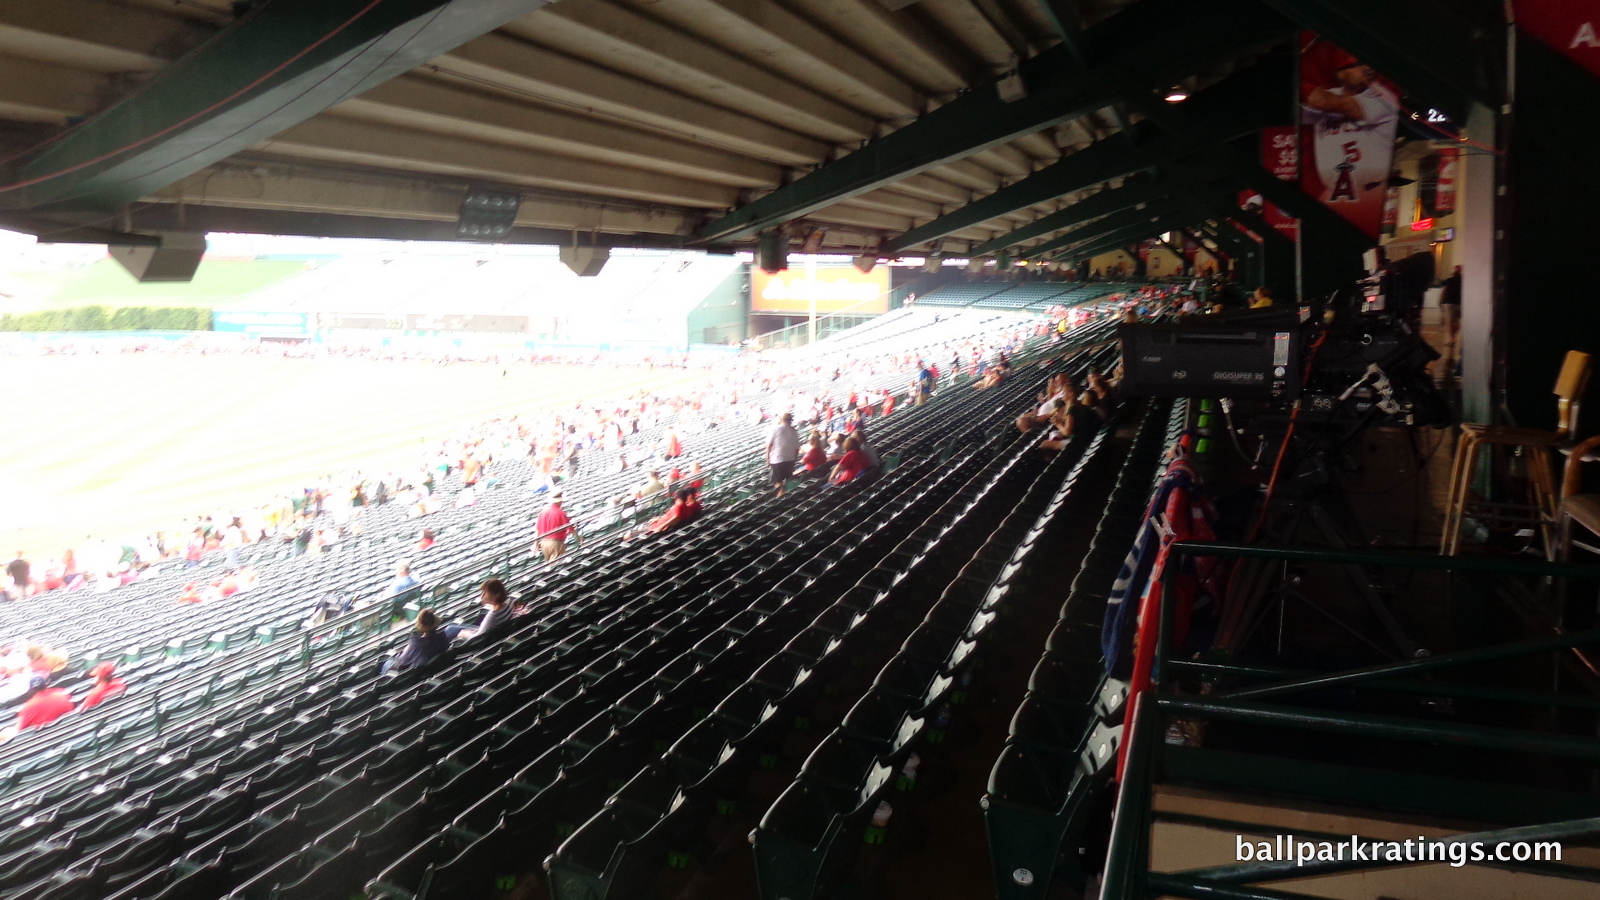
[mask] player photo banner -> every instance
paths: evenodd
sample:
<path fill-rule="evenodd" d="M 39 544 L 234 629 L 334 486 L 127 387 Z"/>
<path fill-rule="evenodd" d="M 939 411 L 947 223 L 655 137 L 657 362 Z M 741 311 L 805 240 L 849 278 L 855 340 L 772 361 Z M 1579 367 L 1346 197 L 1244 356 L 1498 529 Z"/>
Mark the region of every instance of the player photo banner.
<path fill-rule="evenodd" d="M 1514 5 L 1517 25 L 1596 75 L 1600 77 L 1600 0 L 1516 0 Z"/>
<path fill-rule="evenodd" d="M 1375 240 L 1379 234 L 1399 114 L 1399 92 L 1393 84 L 1337 46 L 1308 31 L 1301 36 L 1300 102 L 1301 106 L 1302 188 Z"/>

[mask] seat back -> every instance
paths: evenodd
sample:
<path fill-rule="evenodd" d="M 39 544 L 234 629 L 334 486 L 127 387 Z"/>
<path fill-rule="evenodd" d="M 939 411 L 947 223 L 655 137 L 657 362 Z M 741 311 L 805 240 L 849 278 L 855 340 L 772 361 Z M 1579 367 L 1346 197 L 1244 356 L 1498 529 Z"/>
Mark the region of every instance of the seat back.
<path fill-rule="evenodd" d="M 1587 388 L 1591 367 L 1591 355 L 1574 349 L 1567 352 L 1560 370 L 1553 393 L 1557 396 L 1558 408 L 1558 431 L 1569 436 L 1576 432 L 1578 414 L 1582 398 Z"/>

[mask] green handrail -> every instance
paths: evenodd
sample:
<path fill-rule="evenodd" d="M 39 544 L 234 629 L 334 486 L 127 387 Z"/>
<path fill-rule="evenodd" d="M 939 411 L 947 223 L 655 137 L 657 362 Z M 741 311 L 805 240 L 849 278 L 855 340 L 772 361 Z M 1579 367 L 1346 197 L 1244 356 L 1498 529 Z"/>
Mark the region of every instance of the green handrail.
<path fill-rule="evenodd" d="M 1508 702 L 1539 703 L 1540 694 L 1467 686 L 1439 686 L 1395 681 L 1391 676 L 1415 674 L 1600 643 L 1600 630 L 1552 636 L 1335 673 L 1305 675 L 1255 667 L 1171 660 L 1167 648 L 1173 634 L 1174 603 L 1161 604 L 1150 691 L 1132 699 L 1127 756 L 1107 857 L 1102 897 L 1114 900 L 1160 895 L 1228 900 L 1303 900 L 1304 895 L 1195 877 L 1198 873 L 1153 873 L 1148 870 L 1154 761 L 1165 735 L 1160 723 L 1172 715 L 1416 742 L 1438 743 L 1600 762 L 1600 743 L 1591 738 L 1484 726 L 1439 723 L 1357 713 L 1339 713 L 1250 702 L 1261 698 L 1358 684 L 1388 690 L 1419 690 Z M 1551 578 L 1600 579 L 1600 566 L 1393 552 L 1254 546 L 1211 541 L 1186 541 L 1171 545 L 1171 557 L 1206 556 Z M 1293 680 L 1220 692 L 1201 698 L 1175 696 L 1161 691 L 1174 670 L 1263 678 L 1289 677 Z M 1178 567 L 1170 564 L 1162 570 L 1163 596 L 1171 596 Z M 1552 704 L 1595 710 L 1600 704 L 1574 697 L 1569 704 L 1551 695 Z M 1594 831 L 1585 823 L 1553 823 L 1550 827 L 1580 827 Z"/>

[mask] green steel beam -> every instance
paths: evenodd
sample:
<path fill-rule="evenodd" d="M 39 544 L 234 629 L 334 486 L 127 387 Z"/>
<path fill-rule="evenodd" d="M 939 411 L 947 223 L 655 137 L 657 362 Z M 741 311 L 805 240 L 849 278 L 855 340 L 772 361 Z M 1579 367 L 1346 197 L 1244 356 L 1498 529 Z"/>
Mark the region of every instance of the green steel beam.
<path fill-rule="evenodd" d="M 1380 691 L 1428 696 L 1444 696 L 1497 703 L 1578 709 L 1600 713 L 1600 698 L 1502 689 L 1454 683 L 1381 679 L 1361 682 L 1360 686 Z M 1175 669 L 1219 678 L 1230 676 L 1263 680 L 1281 680 L 1314 677 L 1319 673 L 1312 672 L 1189 660 L 1171 660 L 1168 665 Z"/>
<path fill-rule="evenodd" d="M 343 100 L 413 68 L 507 22 L 543 7 L 549 0 L 275 0 L 259 4 L 214 37 L 166 67 L 124 99 L 34 150 L 0 176 L 0 210 L 57 207 L 108 209 L 135 200 L 297 124 Z"/>
<path fill-rule="evenodd" d="M 1218 242 L 1214 241 L 1204 230 L 1204 223 L 1199 223 L 1188 228 L 1179 229 L 1187 239 L 1195 242 L 1199 247 L 1204 249 L 1213 256 L 1226 256 L 1231 258 L 1231 254 L 1227 253 Z"/>
<path fill-rule="evenodd" d="M 330 213 L 255 209 L 202 205 L 162 204 L 147 205 L 136 209 L 128 216 L 134 228 L 145 232 L 179 231 L 226 232 L 417 241 L 462 241 L 456 223 Z M 579 246 L 654 249 L 681 249 L 685 238 L 668 234 L 577 234 L 567 230 L 515 225 L 507 235 L 495 238 L 495 243 L 571 246 L 576 238 Z"/>
<path fill-rule="evenodd" d="M 1073 229 L 1064 232 L 1049 240 L 1027 249 L 1024 255 L 1033 258 L 1069 249 L 1108 234 L 1119 232 L 1128 227 L 1147 223 L 1152 219 L 1170 212 L 1177 208 L 1177 201 L 1169 195 L 1163 195 L 1143 205 L 1125 208 Z"/>
<path fill-rule="evenodd" d="M 1315 896 L 1296 892 L 1288 892 L 1265 888 L 1228 885 L 1171 874 L 1151 872 L 1146 876 L 1146 884 L 1152 896 L 1167 896 L 1185 898 L 1189 900 L 1321 900 Z M 1109 898 L 1116 897 L 1120 900 L 1136 900 L 1132 895 L 1102 895 Z"/>
<path fill-rule="evenodd" d="M 1163 713 L 1207 719 L 1339 734 L 1344 736 L 1428 743 L 1442 743 L 1459 747 L 1471 747 L 1600 762 L 1600 742 L 1593 738 L 1460 723 L 1443 723 L 1357 713 L 1339 713 L 1305 708 L 1247 703 L 1230 696 L 1214 694 L 1204 698 L 1165 696 L 1155 698 L 1156 705 Z"/>
<path fill-rule="evenodd" d="M 1125 182 L 1122 186 L 1101 191 L 1065 208 L 1041 217 L 1033 222 L 970 249 L 969 255 L 984 255 L 1100 217 L 1169 196 L 1191 186 L 1191 182 L 1169 178 L 1156 178 L 1147 180 Z M 1129 154 L 1124 147 L 1121 154 L 1125 160 Z M 1101 144 L 1112 145 L 1114 141 L 1106 141 Z"/>
<path fill-rule="evenodd" d="M 1500 105 L 1483 74 L 1490 69 L 1486 41 L 1476 35 L 1449 10 L 1416 0 L 1262 0 L 1265 4 L 1336 44 L 1415 95 L 1463 123 L 1473 101 L 1492 108 Z"/>
<path fill-rule="evenodd" d="M 1210 790 L 1241 791 L 1282 798 L 1293 803 L 1318 802 L 1353 808 L 1380 808 L 1394 812 L 1468 821 L 1494 822 L 1514 826 L 1600 815 L 1600 797 L 1579 792 L 1532 787 L 1404 769 L 1387 769 L 1293 758 L 1286 756 L 1192 747 L 1162 746 L 1160 767 L 1163 783 Z M 1515 778 L 1515 770 L 1503 774 Z"/>
<path fill-rule="evenodd" d="M 1101 140 L 1018 181 L 886 241 L 879 253 L 891 255 L 1009 213 L 1102 183 L 1149 166 L 1149 158 L 1131 150 L 1119 140 Z M 1028 238 L 1024 236 L 1001 246 L 1007 246 Z M 1069 208 L 1053 215 L 1058 216 L 1068 212 Z"/>
<path fill-rule="evenodd" d="M 1161 140 L 1161 130 L 1151 123 L 1140 123 L 1116 138 L 1105 139 L 1070 155 L 1016 182 L 885 242 L 880 252 L 889 255 L 1004 215 L 1147 168 L 1165 158 L 1189 152 L 1189 140 Z M 1284 66 L 1262 62 L 1234 74 L 1190 99 L 1191 114 L 1213 124 L 1213 132 L 1228 140 L 1287 119 L 1287 106 L 1272 103 L 1274 93 L 1280 93 L 1291 72 Z M 1090 217 L 1073 219 L 1071 206 L 984 244 L 983 253 L 1029 240 Z M 1050 222 L 1065 223 L 1052 229 Z"/>
<path fill-rule="evenodd" d="M 1236 544 L 1211 541 L 1184 541 L 1173 545 L 1173 551 L 1179 555 L 1245 557 L 1279 561 L 1408 568 L 1443 571 L 1538 577 L 1562 577 L 1600 581 L 1600 565 L 1539 562 L 1483 556 L 1443 556 L 1432 554 L 1383 551 L 1348 551 L 1317 548 Z"/>
<path fill-rule="evenodd" d="M 83 243 L 125 246 L 159 246 L 161 242 L 159 235 L 128 232 L 92 225 L 80 224 L 72 221 L 17 213 L 0 214 L 0 228 L 36 236 L 41 243 Z"/>
<path fill-rule="evenodd" d="M 1066 250 L 1090 240 L 1096 240 L 1102 235 L 1120 233 L 1129 227 L 1149 225 L 1153 219 L 1178 211 L 1188 205 L 1184 196 L 1179 193 L 1158 198 L 1141 207 L 1127 208 L 1061 234 L 1047 241 L 1028 249 L 1026 255 L 1030 257 Z M 1191 215 L 1189 221 L 1183 224 L 1189 224 L 1201 217 Z"/>
<path fill-rule="evenodd" d="M 1147 220 L 1107 234 L 1062 251 L 1057 255 L 1078 259 L 1091 259 L 1096 255 L 1118 249 L 1126 249 L 1127 245 L 1148 239 L 1154 236 L 1192 223 L 1195 219 L 1194 214 L 1179 210 L 1159 216 L 1152 220 Z"/>
<path fill-rule="evenodd" d="M 1277 696 L 1315 691 L 1357 684 L 1394 675 L 1407 675 L 1517 658 L 1547 652 L 1600 643 L 1600 630 L 1589 630 L 1515 642 L 1467 651 L 1462 651 L 1361 668 L 1345 672 L 1317 675 L 1285 682 L 1220 692 L 1214 696 L 1224 696 L 1232 699 Z"/>
<path fill-rule="evenodd" d="M 1201 5 L 1185 0 L 1146 0 L 1128 6 L 1084 32 L 1083 53 L 1089 64 L 1089 75 L 1078 74 L 1069 49 L 1060 45 L 1019 64 L 1028 95 L 1009 104 L 1001 101 L 993 85 L 972 89 L 914 122 L 736 210 L 704 227 L 697 236 L 702 242 L 744 238 L 895 181 L 1071 119 L 1123 97 L 1183 78 L 1214 64 L 1273 44 L 1292 32 L 1292 24 L 1251 0 L 1221 0 Z"/>

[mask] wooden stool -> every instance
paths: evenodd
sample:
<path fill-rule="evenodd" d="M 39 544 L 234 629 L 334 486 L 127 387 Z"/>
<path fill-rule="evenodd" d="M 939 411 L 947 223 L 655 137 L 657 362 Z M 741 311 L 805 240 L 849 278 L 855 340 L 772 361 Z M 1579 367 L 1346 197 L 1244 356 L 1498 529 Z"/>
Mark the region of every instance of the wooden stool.
<path fill-rule="evenodd" d="M 1530 504 L 1480 502 L 1475 505 L 1493 521 L 1525 522 L 1538 528 L 1548 559 L 1556 557 L 1560 499 L 1551 462 L 1551 451 L 1570 441 L 1575 431 L 1578 410 L 1589 378 L 1591 357 L 1579 351 L 1567 352 L 1553 392 L 1557 396 L 1558 426 L 1554 431 L 1471 423 L 1463 423 L 1454 458 L 1440 551 L 1443 556 L 1457 554 L 1481 450 L 1485 446 L 1500 446 L 1521 449 L 1526 457 L 1531 498 Z"/>

